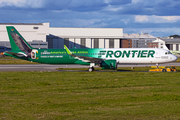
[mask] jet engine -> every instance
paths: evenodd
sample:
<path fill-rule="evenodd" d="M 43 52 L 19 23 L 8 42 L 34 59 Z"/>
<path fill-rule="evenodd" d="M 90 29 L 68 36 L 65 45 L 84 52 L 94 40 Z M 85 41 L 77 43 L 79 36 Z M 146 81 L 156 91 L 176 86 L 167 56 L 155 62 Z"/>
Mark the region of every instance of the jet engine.
<path fill-rule="evenodd" d="M 101 67 L 103 68 L 101 69 L 117 69 L 117 65 L 118 65 L 116 61 L 117 60 L 106 60 L 102 61 L 99 65 Z"/>

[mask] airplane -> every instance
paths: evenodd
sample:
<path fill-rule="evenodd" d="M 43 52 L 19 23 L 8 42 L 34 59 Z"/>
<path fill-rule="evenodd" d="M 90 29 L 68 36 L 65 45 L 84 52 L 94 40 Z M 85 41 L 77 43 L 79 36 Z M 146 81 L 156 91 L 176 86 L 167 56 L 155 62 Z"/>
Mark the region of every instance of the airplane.
<path fill-rule="evenodd" d="M 48 64 L 73 64 L 88 65 L 90 66 L 88 70 L 90 72 L 94 71 L 94 67 L 95 65 L 99 65 L 103 69 L 117 69 L 117 65 L 120 64 L 155 64 L 157 65 L 161 63 L 167 63 L 172 62 L 177 60 L 177 57 L 170 52 L 169 50 L 157 48 L 117 48 L 119 49 L 111 48 L 101 48 L 89 49 L 91 48 L 85 49 L 68 49 L 68 47 L 64 45 L 64 49 L 36 49 L 30 46 L 27 42 L 16 29 L 12 26 L 8 26 L 6 27 L 10 42 L 12 50 L 10 51 L 5 51 L 4 54 L 5 55 L 20 59 L 41 63 Z"/>

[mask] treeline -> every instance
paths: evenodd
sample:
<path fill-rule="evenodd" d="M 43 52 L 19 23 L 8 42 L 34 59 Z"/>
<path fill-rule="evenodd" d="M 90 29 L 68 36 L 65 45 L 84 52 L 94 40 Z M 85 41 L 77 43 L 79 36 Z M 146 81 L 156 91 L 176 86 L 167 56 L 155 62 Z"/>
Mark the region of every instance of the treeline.
<path fill-rule="evenodd" d="M 180 38 L 180 35 L 171 35 L 168 37 Z"/>

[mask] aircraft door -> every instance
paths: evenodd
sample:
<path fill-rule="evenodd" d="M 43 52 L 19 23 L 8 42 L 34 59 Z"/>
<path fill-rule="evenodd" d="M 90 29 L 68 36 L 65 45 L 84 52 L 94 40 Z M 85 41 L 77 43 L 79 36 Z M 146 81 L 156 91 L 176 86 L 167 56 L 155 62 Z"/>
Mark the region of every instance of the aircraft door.
<path fill-rule="evenodd" d="M 156 50 L 156 55 L 155 53 L 156 57 L 156 58 L 160 59 L 161 58 L 160 54 L 160 50 Z"/>
<path fill-rule="evenodd" d="M 38 50 L 32 50 L 31 54 L 31 58 L 34 59 L 36 59 L 36 53 L 38 53 Z"/>

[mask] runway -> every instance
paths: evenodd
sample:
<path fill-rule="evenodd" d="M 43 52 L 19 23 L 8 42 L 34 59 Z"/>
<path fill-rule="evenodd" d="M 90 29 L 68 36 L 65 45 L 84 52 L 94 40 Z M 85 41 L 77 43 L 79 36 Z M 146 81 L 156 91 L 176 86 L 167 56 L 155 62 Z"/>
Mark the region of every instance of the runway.
<path fill-rule="evenodd" d="M 56 65 L 40 64 L 6 64 L 6 65 L 5 64 L 1 65 L 0 66 L 0 71 L 59 71 L 55 69 L 60 68 L 87 68 L 87 70 L 89 66 L 81 65 Z M 118 67 L 142 67 L 155 66 L 155 64 L 148 64 L 144 65 L 118 65 Z M 161 64 L 158 66 L 169 66 L 173 65 L 176 66 L 180 66 L 180 63 L 169 63 L 165 64 Z"/>

